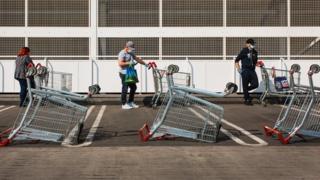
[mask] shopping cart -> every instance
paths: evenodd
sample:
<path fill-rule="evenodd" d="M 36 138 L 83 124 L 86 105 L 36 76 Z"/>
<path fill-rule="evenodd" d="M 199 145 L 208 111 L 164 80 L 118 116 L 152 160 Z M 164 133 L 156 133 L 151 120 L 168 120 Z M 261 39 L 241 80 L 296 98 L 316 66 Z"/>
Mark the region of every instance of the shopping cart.
<path fill-rule="evenodd" d="M 267 136 L 276 135 L 279 140 L 284 144 L 288 144 L 291 139 L 296 135 L 303 138 L 303 136 L 320 137 L 320 87 L 315 87 L 313 84 L 313 75 L 320 72 L 320 66 L 315 64 L 313 66 L 312 64 L 308 73 L 309 82 L 309 86 L 293 84 L 293 94 L 290 96 L 288 96 L 280 114 L 275 124 L 274 129 L 266 126 L 264 128 Z M 293 80 L 293 73 L 292 71 L 291 79 Z"/>
<path fill-rule="evenodd" d="M 41 86 L 37 86 L 36 90 L 31 88 L 30 77 L 34 76 L 34 78 L 38 85 L 41 85 L 48 71 L 43 71 L 39 70 L 40 66 L 36 67 L 30 67 L 27 73 L 28 95 L 24 103 L 24 107 L 22 107 L 14 124 L 13 127 L 0 134 L 0 146 L 6 146 L 12 142 L 21 140 L 25 141 L 34 140 L 39 140 L 57 142 L 68 144 L 74 144 L 78 143 L 78 138 L 82 130 L 85 116 L 87 111 L 87 107 L 77 104 L 72 101 L 83 101 L 96 92 L 89 92 L 88 95 L 81 95 L 66 91 L 63 91 Z"/>
<path fill-rule="evenodd" d="M 168 84 L 166 76 L 168 71 L 168 69 L 158 69 L 156 64 L 155 62 L 151 62 L 150 64 L 149 62 L 149 67 L 151 67 L 154 81 L 154 85 L 155 93 L 152 98 L 151 103 L 152 106 L 155 107 L 157 106 L 159 101 L 161 97 L 163 97 L 168 90 Z M 190 87 L 191 85 L 191 74 L 186 72 L 179 72 L 179 67 L 177 66 L 171 66 L 173 65 L 169 66 L 172 67 L 176 68 L 175 71 L 176 73 L 173 74 L 172 78 L 175 85 L 180 86 L 185 86 Z"/>
<path fill-rule="evenodd" d="M 266 106 L 268 97 L 286 97 L 291 94 L 292 94 L 292 89 L 291 91 L 290 84 L 293 82 L 290 82 L 290 71 L 294 68 L 295 73 L 293 75 L 294 82 L 298 85 L 300 84 L 300 66 L 296 64 L 294 64 L 290 70 L 277 69 L 273 67 L 271 68 L 266 68 L 264 65 L 260 66 L 261 70 L 261 74 L 264 85 L 264 91 L 260 97 L 260 103 Z"/>
<path fill-rule="evenodd" d="M 183 86 L 177 86 L 174 82 L 173 74 L 177 71 L 177 66 L 169 65 L 166 78 L 168 83 L 169 89 L 157 114 L 150 129 L 147 122 L 139 131 L 141 141 L 147 141 L 151 138 L 160 139 L 170 136 L 177 136 L 207 142 L 216 142 L 219 133 L 224 112 L 223 107 L 209 102 L 191 94 L 200 94 L 213 97 L 223 97 L 237 91 L 237 86 L 231 82 L 227 84 L 228 88 L 226 88 L 224 92 L 218 93 L 210 92 L 210 91 Z"/>

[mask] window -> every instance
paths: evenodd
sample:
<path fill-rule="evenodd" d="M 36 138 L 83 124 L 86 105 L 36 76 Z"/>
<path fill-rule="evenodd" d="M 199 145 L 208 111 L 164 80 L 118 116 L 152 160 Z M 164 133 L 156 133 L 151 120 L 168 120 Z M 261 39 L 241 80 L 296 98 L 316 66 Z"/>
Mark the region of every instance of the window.
<path fill-rule="evenodd" d="M 292 59 L 296 59 L 300 57 L 297 56 L 317 56 L 320 57 L 320 38 L 314 37 L 293 37 L 295 38 L 291 38 L 291 55 L 293 56 Z M 304 58 L 302 57 L 302 59 L 310 59 L 308 58 Z M 319 59 L 318 57 L 317 59 Z"/>
<path fill-rule="evenodd" d="M 320 26 L 320 1 L 318 0 L 302 0 L 304 1 L 298 0 L 291 0 L 291 25 L 294 26 Z"/>
<path fill-rule="evenodd" d="M 15 38 L 1 37 L 0 40 L 0 55 L 3 56 L 13 56 L 17 55 L 18 51 L 21 47 L 24 47 L 25 43 L 25 38 Z"/>
<path fill-rule="evenodd" d="M 1 0 L 0 3 L 0 26 L 24 26 L 25 24 L 25 20 L 24 16 L 25 6 L 24 8 L 25 3 L 24 0 Z"/>
<path fill-rule="evenodd" d="M 89 56 L 89 39 L 87 38 L 29 38 L 29 47 L 31 48 L 32 54 L 32 55 L 37 56 L 85 56 Z"/>
<path fill-rule="evenodd" d="M 117 56 L 120 51 L 124 48 L 127 41 L 132 41 L 135 43 L 137 55 L 142 56 L 159 56 L 159 39 L 157 38 L 99 38 L 99 56 L 113 56 Z M 112 57 L 111 59 L 115 59 L 116 58 Z M 100 58 L 103 59 L 109 59 L 107 58 Z"/>
<path fill-rule="evenodd" d="M 163 26 L 223 26 L 223 0 L 163 0 Z"/>
<path fill-rule="evenodd" d="M 28 12 L 29 19 L 28 21 L 30 26 L 72 26 L 83 27 L 89 25 L 89 4 L 88 0 L 29 0 L 29 14 Z"/>
<path fill-rule="evenodd" d="M 219 59 L 221 59 L 223 50 L 222 42 L 222 38 L 163 38 L 163 56 L 221 56 Z M 214 58 L 209 58 L 212 59 Z"/>
<path fill-rule="evenodd" d="M 287 26 L 287 0 L 227 0 L 227 26 Z"/>
<path fill-rule="evenodd" d="M 256 49 L 258 53 L 259 58 L 268 59 L 279 59 L 276 57 L 270 57 L 273 56 L 281 56 L 286 57 L 287 55 L 287 39 L 285 38 L 271 37 L 260 37 L 258 38 L 253 38 L 256 42 Z M 227 38 L 227 56 L 237 56 L 242 48 L 244 47 L 245 43 L 245 41 L 249 38 L 238 37 L 240 38 Z M 234 59 L 231 57 L 227 58 L 230 59 Z"/>
<path fill-rule="evenodd" d="M 159 0 L 130 0 L 132 1 L 124 0 L 99 0 L 99 26 L 102 27 L 146 27 L 159 26 Z"/>

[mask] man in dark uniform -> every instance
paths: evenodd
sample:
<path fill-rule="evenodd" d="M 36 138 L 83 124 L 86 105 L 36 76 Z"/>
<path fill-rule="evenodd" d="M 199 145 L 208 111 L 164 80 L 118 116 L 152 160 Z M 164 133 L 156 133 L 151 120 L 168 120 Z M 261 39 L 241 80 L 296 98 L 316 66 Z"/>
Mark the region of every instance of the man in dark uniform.
<path fill-rule="evenodd" d="M 254 48 L 255 42 L 253 39 L 249 39 L 245 41 L 245 46 L 241 51 L 235 60 L 235 66 L 237 70 L 241 75 L 242 79 L 243 90 L 244 96 L 244 104 L 247 105 L 252 105 L 252 99 L 249 94 L 249 90 L 250 91 L 257 88 L 258 86 L 258 80 L 257 75 L 255 71 L 255 69 L 257 62 L 258 58 L 258 54 L 256 50 Z M 241 66 L 240 68 L 239 61 L 241 61 Z"/>

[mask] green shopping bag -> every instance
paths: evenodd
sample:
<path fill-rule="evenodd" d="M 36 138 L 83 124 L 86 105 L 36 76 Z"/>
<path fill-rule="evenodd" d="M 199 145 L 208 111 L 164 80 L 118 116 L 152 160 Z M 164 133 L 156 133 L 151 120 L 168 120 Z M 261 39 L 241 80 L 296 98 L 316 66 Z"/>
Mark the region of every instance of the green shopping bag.
<path fill-rule="evenodd" d="M 130 84 L 137 83 L 139 82 L 137 74 L 137 72 L 134 68 L 133 66 L 129 66 L 128 68 L 127 66 L 126 72 L 127 70 L 125 78 L 125 83 Z"/>

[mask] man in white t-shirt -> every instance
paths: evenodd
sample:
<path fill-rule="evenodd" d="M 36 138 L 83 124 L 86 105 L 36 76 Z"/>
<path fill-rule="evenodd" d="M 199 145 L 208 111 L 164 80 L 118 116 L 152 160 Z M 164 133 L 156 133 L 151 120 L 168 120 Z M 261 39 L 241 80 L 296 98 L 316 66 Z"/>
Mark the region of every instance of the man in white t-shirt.
<path fill-rule="evenodd" d="M 118 63 L 120 67 L 119 75 L 120 75 L 121 80 L 122 84 L 121 101 L 122 105 L 122 109 L 129 109 L 136 108 L 140 107 L 138 105 L 134 103 L 134 96 L 137 88 L 136 83 L 132 83 L 128 84 L 125 81 L 126 74 L 126 70 L 128 66 L 133 66 L 138 63 L 139 63 L 146 66 L 148 65 L 139 57 L 135 55 L 135 46 L 133 42 L 129 40 L 126 44 L 124 49 L 119 52 L 118 59 Z M 129 98 L 127 101 L 127 96 L 128 88 L 130 88 L 130 91 Z"/>

